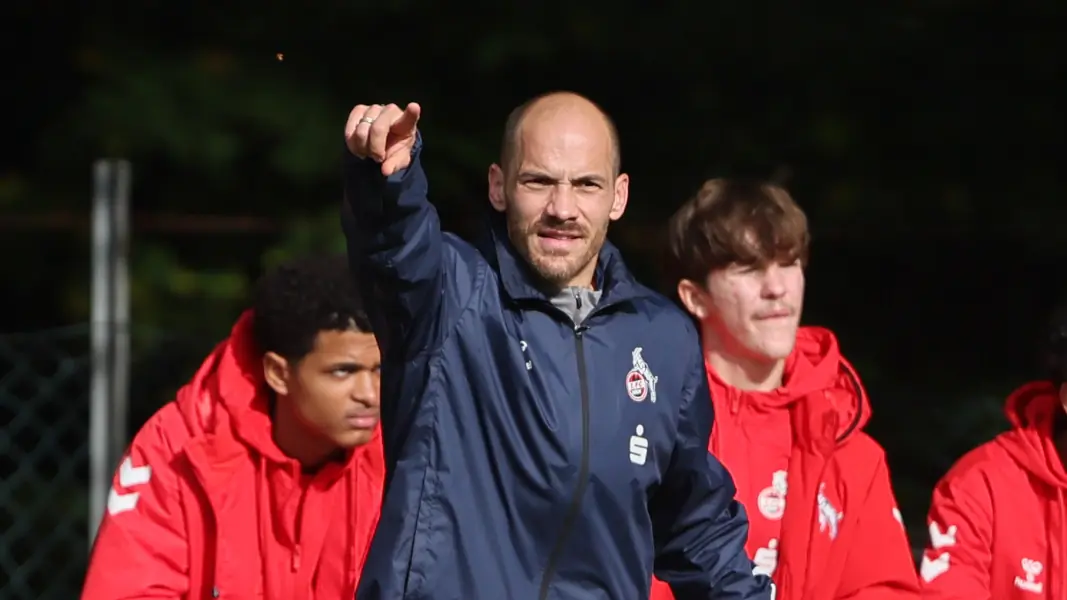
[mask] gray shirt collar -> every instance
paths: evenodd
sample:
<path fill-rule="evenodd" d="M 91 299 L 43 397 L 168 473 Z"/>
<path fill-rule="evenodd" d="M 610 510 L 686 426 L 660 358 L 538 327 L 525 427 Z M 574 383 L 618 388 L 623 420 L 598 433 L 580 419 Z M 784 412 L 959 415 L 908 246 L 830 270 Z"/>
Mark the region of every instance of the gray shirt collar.
<path fill-rule="evenodd" d="M 552 305 L 564 312 L 571 319 L 575 326 L 581 325 L 600 300 L 602 292 L 585 287 L 577 287 L 573 286 L 564 288 L 551 299 Z"/>

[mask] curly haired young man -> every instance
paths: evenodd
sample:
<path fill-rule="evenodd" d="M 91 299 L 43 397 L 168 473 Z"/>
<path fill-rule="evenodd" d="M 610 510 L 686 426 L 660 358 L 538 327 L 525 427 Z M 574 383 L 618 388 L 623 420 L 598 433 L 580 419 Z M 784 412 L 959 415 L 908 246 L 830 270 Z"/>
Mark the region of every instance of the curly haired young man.
<path fill-rule="evenodd" d="M 269 272 L 260 283 L 253 308 L 240 317 L 229 338 L 219 345 L 173 402 L 164 406 L 137 433 L 115 476 L 103 522 L 95 543 L 82 596 L 86 600 L 125 598 L 351 598 L 378 518 L 384 468 L 379 435 L 379 349 L 344 259 L 339 257 L 307 259 Z"/>

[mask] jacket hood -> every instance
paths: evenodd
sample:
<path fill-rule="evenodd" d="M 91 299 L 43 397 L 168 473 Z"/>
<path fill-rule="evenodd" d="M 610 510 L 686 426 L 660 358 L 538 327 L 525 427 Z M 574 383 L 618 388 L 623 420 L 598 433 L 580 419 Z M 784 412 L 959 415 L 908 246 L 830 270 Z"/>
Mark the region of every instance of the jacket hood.
<path fill-rule="evenodd" d="M 741 409 L 764 412 L 793 407 L 804 400 L 807 412 L 836 413 L 836 433 L 832 436 L 842 438 L 863 428 L 869 419 L 871 413 L 867 395 L 854 368 L 841 354 L 836 336 L 829 330 L 817 327 L 801 327 L 798 331 L 796 344 L 786 363 L 783 385 L 776 390 L 765 392 L 740 390 L 724 383 L 708 364 L 708 372 L 712 394 L 726 399 L 735 410 Z"/>
<path fill-rule="evenodd" d="M 997 438 L 996 443 L 1006 450 L 1018 464 L 1048 484 L 1058 488 L 1067 488 L 1067 474 L 1057 451 L 1053 433 L 1056 420 L 1063 408 L 1054 385 L 1049 381 L 1027 383 L 1011 394 L 1006 402 L 1005 413 L 1013 429 Z"/>
<path fill-rule="evenodd" d="M 178 406 L 193 434 L 233 435 L 263 456 L 277 462 L 289 461 L 272 441 L 272 427 L 269 412 L 269 398 L 263 378 L 260 358 L 254 347 L 252 331 L 253 315 L 247 310 L 233 327 L 229 337 L 217 346 L 204 362 L 191 381 L 177 393 Z"/>
<path fill-rule="evenodd" d="M 275 463 L 289 464 L 295 462 L 282 452 L 273 441 L 270 411 L 270 397 L 262 372 L 261 356 L 255 347 L 252 329 L 253 315 L 251 311 L 245 311 L 233 327 L 229 337 L 217 346 L 204 362 L 191 381 L 177 393 L 177 404 L 193 437 L 208 434 L 226 437 L 233 437 L 268 461 Z M 369 446 L 379 443 L 375 438 Z"/>

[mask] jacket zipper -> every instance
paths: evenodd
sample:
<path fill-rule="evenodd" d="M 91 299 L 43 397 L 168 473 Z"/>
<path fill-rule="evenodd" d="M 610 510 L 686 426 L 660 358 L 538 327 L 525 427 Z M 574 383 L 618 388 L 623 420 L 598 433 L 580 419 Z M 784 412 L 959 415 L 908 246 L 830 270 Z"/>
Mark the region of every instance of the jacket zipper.
<path fill-rule="evenodd" d="M 563 552 L 565 543 L 579 515 L 582 501 L 587 487 L 589 470 L 590 440 L 590 408 L 583 335 L 587 327 L 583 325 L 575 325 L 574 330 L 576 349 L 576 355 L 581 397 L 582 423 L 582 452 L 577 485 L 559 535 L 548 558 L 542 579 L 539 596 L 540 600 L 547 600 L 550 584 L 555 572 L 556 566 Z M 581 298 L 576 295 L 577 307 L 581 308 Z"/>

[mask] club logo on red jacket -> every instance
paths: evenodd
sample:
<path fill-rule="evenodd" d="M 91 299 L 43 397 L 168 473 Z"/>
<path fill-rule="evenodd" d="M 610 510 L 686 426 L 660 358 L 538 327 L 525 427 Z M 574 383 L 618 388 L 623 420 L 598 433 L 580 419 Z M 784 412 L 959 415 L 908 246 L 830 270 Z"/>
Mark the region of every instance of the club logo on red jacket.
<path fill-rule="evenodd" d="M 757 503 L 760 512 L 766 519 L 774 521 L 779 520 L 783 517 L 785 508 L 787 489 L 787 472 L 784 470 L 778 470 L 772 474 L 772 482 L 770 486 L 765 488 L 758 494 Z"/>
<path fill-rule="evenodd" d="M 819 525 L 820 532 L 828 532 L 831 540 L 836 539 L 838 533 L 839 523 L 843 517 L 843 513 L 836 508 L 829 500 L 824 493 L 825 489 L 825 483 L 821 483 L 817 497 Z"/>

